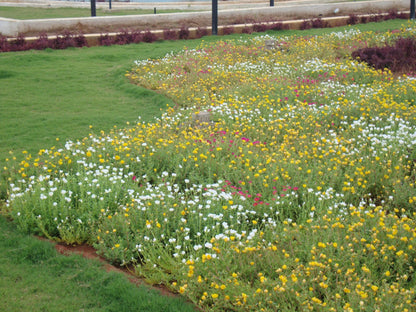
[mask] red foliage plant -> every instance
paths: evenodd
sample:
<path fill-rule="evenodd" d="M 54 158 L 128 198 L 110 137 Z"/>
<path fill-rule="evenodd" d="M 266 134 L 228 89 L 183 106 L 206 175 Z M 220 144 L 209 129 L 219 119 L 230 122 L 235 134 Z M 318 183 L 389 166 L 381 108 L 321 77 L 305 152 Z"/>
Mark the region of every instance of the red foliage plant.
<path fill-rule="evenodd" d="M 369 47 L 356 50 L 352 52 L 352 57 L 368 64 L 376 69 L 383 69 L 387 68 L 396 73 L 409 73 L 413 74 L 416 73 L 416 38 L 399 38 L 394 45 L 379 47 Z"/>

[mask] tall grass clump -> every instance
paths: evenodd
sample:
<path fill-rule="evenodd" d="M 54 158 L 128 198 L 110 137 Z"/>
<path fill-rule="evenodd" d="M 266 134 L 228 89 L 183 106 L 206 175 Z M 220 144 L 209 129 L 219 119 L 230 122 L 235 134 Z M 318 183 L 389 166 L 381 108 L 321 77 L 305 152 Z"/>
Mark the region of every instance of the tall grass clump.
<path fill-rule="evenodd" d="M 146 277 L 150 282 L 161 283 L 182 294 L 207 311 L 283 311 L 306 310 L 331 311 L 411 311 L 416 309 L 415 250 L 416 180 L 416 79 L 408 73 L 397 74 L 388 69 L 376 69 L 352 58 L 353 51 L 416 36 L 415 24 L 410 22 L 399 31 L 382 33 L 352 29 L 307 37 L 297 36 L 261 35 L 211 43 L 202 42 L 199 47 L 161 58 L 137 61 L 126 76 L 131 82 L 169 96 L 177 104 L 167 107 L 163 116 L 148 124 L 140 120 L 129 128 L 91 134 L 81 141 L 68 141 L 62 149 L 43 149 L 36 155 L 26 154 L 23 159 L 9 160 L 3 171 L 10 177 L 8 207 L 11 215 L 22 229 L 68 243 L 88 242 L 109 260 L 120 265 L 133 265 L 137 274 Z M 210 114 L 210 121 L 199 122 L 198 116 Z"/>

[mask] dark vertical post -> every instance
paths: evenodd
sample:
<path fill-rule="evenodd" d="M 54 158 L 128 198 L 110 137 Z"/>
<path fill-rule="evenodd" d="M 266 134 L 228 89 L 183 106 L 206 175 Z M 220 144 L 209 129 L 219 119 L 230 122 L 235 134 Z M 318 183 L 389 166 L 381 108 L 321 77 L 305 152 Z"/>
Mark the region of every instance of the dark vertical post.
<path fill-rule="evenodd" d="M 218 31 L 218 0 L 212 0 L 212 35 L 217 35 Z"/>
<path fill-rule="evenodd" d="M 112 0 L 109 0 L 109 8 L 111 11 L 112 7 Z"/>
<path fill-rule="evenodd" d="M 411 0 L 410 7 L 410 17 L 412 20 L 415 19 L 415 0 Z"/>
<path fill-rule="evenodd" d="M 90 0 L 91 8 L 91 15 L 92 17 L 96 16 L 96 0 Z"/>
<path fill-rule="evenodd" d="M 270 0 L 270 6 L 273 7 L 274 5 L 274 0 Z"/>
<path fill-rule="evenodd" d="M 157 12 L 157 10 L 155 6 L 154 8 L 154 14 L 158 13 Z"/>

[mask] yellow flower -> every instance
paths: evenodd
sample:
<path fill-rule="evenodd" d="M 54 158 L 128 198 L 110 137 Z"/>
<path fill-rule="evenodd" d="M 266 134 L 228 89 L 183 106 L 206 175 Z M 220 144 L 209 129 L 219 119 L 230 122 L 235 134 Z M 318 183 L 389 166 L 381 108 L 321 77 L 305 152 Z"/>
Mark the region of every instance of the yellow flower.
<path fill-rule="evenodd" d="M 321 300 L 315 297 L 311 297 L 313 298 L 311 300 L 316 303 L 320 304 L 323 302 Z"/>

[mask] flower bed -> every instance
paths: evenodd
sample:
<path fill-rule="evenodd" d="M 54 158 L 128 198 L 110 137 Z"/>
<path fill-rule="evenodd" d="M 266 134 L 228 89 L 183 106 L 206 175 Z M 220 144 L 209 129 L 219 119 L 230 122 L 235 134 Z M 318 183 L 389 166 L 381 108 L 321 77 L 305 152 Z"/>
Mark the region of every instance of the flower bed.
<path fill-rule="evenodd" d="M 138 122 L 128 128 L 93 134 L 79 142 L 68 142 L 63 150 L 46 149 L 15 164 L 10 159 L 7 171 L 11 179 L 8 204 L 11 214 L 22 229 L 71 244 L 88 242 L 110 261 L 121 265 L 134 265 L 136 273 L 155 283 L 163 283 L 186 296 L 204 309 L 215 311 L 292 311 L 296 310 L 345 311 L 359 310 L 384 311 L 413 311 L 416 307 L 414 269 L 416 259 L 415 244 L 416 189 L 415 185 L 416 137 L 415 78 L 409 75 L 396 75 L 388 70 L 377 70 L 351 58 L 352 52 L 361 48 L 373 47 L 382 42 L 393 44 L 399 38 L 415 38 L 416 30 L 412 22 L 399 31 L 387 33 L 360 32 L 354 29 L 311 37 L 254 36 L 250 38 L 209 44 L 158 60 L 137 61 L 133 69 L 126 75 L 132 82 L 163 93 L 175 100 L 176 106 L 167 108 L 162 117 L 151 123 Z M 210 122 L 198 122 L 198 115 L 209 112 Z"/>

